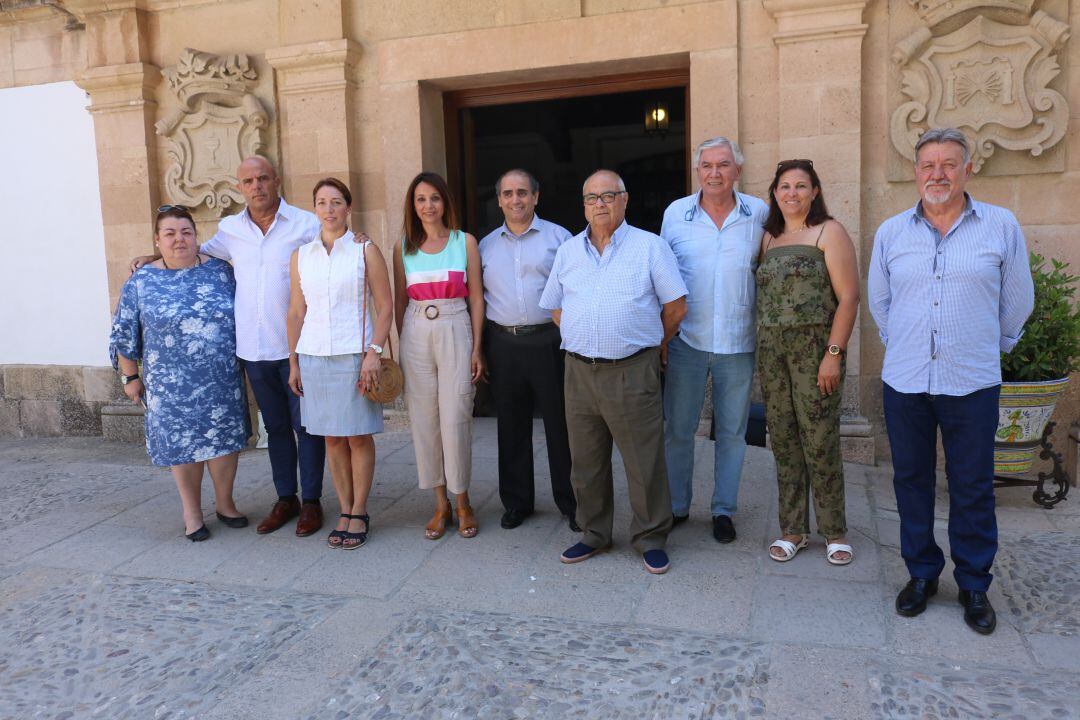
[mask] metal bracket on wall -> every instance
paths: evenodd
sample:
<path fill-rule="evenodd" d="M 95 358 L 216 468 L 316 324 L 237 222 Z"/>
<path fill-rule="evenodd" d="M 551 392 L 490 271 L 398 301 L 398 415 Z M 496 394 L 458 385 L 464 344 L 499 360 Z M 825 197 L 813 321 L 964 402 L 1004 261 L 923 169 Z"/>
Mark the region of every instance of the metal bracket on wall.
<path fill-rule="evenodd" d="M 1047 425 L 1040 442 L 1042 448 L 1039 455 L 1043 460 L 1052 460 L 1054 469 L 1050 472 L 1039 472 L 1037 478 L 1021 476 L 1007 476 L 995 475 L 994 482 L 994 488 L 1024 486 L 1035 487 L 1032 497 L 1035 503 L 1045 508 L 1050 509 L 1066 499 L 1070 484 L 1070 480 L 1064 465 L 1062 453 L 1055 451 L 1049 439 L 1056 423 L 1051 421 Z M 1045 487 L 1048 480 L 1052 480 L 1057 489 L 1056 493 L 1050 494 L 1045 491 Z"/>

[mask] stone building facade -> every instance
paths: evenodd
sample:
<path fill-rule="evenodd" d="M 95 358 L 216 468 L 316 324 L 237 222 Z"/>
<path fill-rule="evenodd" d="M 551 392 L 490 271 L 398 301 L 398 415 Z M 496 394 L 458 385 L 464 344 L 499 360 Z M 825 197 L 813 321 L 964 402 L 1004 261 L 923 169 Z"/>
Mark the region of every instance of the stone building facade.
<path fill-rule="evenodd" d="M 738 138 L 746 154 L 742 191 L 763 196 L 779 159 L 813 158 L 834 215 L 847 227 L 865 264 L 879 222 L 914 203 L 910 152 L 917 134 L 929 124 L 958 124 L 975 142 L 978 173 L 969 188 L 977 198 L 1012 208 L 1025 228 L 1031 249 L 1080 265 L 1080 248 L 1070 235 L 1080 227 L 1080 136 L 1069 123 L 1080 108 L 1080 46 L 1068 39 L 1080 8 L 1061 0 L 441 0 L 0 0 L 0 90 L 72 81 L 85 90 L 93 123 L 109 305 L 114 305 L 131 257 L 150 251 L 152 211 L 163 201 L 194 205 L 202 238 L 240 201 L 228 180 L 240 153 L 264 152 L 282 172 L 286 198 L 304 198 L 319 177 L 334 175 L 349 183 L 356 197 L 354 221 L 387 250 L 399 233 L 402 192 L 421 168 L 445 173 L 458 156 L 445 107 L 451 96 L 539 87 L 581 87 L 604 77 L 637 78 L 647 85 L 672 76 L 687 89 L 687 148 L 717 134 Z M 1 366 L 0 433 L 33 435 L 101 432 L 100 409 L 120 393 L 110 370 L 99 366 L 40 364 L 32 360 Z M 888 455 L 880 402 L 881 343 L 864 306 L 850 345 L 845 400 L 845 450 L 865 462 Z M 1058 420 L 1078 417 L 1080 388 L 1075 382 L 1058 410 Z"/>

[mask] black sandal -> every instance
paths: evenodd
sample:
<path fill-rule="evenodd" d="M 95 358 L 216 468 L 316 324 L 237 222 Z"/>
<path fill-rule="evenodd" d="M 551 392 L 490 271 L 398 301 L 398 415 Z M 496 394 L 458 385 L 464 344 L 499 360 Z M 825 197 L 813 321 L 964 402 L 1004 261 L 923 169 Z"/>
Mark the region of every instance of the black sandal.
<path fill-rule="evenodd" d="M 370 519 L 368 514 L 362 515 L 349 515 L 349 519 L 356 519 L 364 521 L 365 525 L 364 531 L 355 533 L 345 531 L 341 546 L 343 550 L 348 550 L 356 549 L 363 546 L 366 542 L 370 528 Z M 345 544 L 350 541 L 354 544 Z"/>
<path fill-rule="evenodd" d="M 340 549 L 347 534 L 345 530 L 335 530 L 331 531 L 327 540 L 328 547 L 332 549 Z M 347 514 L 342 513 L 338 516 L 341 518 L 347 518 L 351 519 L 352 516 Z"/>

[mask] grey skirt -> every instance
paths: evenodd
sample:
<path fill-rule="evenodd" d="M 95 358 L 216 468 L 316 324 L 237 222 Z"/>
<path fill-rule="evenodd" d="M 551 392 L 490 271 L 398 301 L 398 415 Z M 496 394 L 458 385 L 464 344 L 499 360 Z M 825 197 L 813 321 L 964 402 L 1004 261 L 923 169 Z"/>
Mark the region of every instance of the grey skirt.
<path fill-rule="evenodd" d="M 383 432 L 383 410 L 381 405 L 372 402 L 362 395 L 357 387 L 363 355 L 353 354 L 329 356 L 316 356 L 299 354 L 299 362 L 303 395 L 300 399 L 302 422 L 308 433 L 315 435 L 342 437 L 364 435 Z"/>

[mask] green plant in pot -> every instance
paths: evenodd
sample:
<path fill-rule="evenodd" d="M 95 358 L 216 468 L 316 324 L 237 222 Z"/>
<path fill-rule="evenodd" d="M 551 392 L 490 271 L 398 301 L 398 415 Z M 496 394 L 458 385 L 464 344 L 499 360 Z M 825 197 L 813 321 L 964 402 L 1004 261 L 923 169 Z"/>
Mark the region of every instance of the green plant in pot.
<path fill-rule="evenodd" d="M 1001 355 L 1002 385 L 999 407 L 999 423 L 995 447 L 995 473 L 1000 474 L 1021 474 L 1029 471 L 1047 424 L 1051 417 L 1058 396 L 1068 383 L 1070 374 L 1080 369 L 1080 308 L 1075 299 L 1078 276 L 1067 273 L 1068 264 L 1033 253 L 1029 258 L 1034 285 L 1034 308 L 1024 328 L 1023 335 L 1013 350 Z"/>

